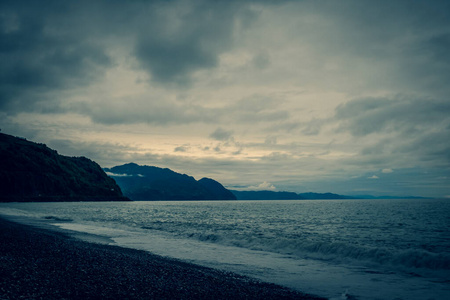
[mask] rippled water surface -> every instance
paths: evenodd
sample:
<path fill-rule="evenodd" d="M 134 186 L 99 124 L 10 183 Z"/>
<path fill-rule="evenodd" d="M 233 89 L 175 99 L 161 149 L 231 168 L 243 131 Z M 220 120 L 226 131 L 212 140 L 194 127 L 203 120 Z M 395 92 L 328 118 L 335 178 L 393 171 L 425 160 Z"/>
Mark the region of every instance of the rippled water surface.
<path fill-rule="evenodd" d="M 148 250 L 159 254 L 172 256 L 198 263 L 231 270 L 336 299 L 345 299 L 351 295 L 364 299 L 446 299 L 450 293 L 450 200 L 409 200 L 348 200 L 274 201 L 159 202 L 81 203 L 10 203 L 0 204 L 1 213 L 42 219 L 64 228 L 98 234 L 110 237 L 120 245 Z"/>

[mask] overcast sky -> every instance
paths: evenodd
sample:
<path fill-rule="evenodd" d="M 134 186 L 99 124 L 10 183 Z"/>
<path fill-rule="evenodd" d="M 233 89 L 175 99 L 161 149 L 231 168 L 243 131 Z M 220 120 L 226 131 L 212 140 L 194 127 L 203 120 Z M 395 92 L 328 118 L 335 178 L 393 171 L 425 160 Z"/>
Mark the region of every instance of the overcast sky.
<path fill-rule="evenodd" d="M 89 157 L 105 168 L 130 162 L 167 168 L 199 178 L 212 177 L 229 188 L 283 190 L 298 192 L 331 192 L 343 194 L 408 195 L 450 197 L 450 1 L 360 1 L 92 1 L 2 1 L 0 5 L 0 125 L 2 132 L 46 144 L 64 155 Z"/>

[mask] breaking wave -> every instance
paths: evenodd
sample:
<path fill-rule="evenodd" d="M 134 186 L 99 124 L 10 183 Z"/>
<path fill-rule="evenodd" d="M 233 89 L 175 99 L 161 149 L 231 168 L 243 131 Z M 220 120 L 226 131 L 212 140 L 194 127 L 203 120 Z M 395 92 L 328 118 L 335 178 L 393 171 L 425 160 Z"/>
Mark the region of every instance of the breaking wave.
<path fill-rule="evenodd" d="M 283 238 L 264 238 L 252 236 L 242 237 L 237 239 L 234 234 L 226 235 L 208 232 L 210 233 L 185 233 L 183 237 L 192 238 L 204 242 L 233 246 L 296 256 L 307 258 L 349 263 L 350 261 L 372 263 L 383 265 L 401 266 L 409 268 L 421 268 L 435 270 L 450 270 L 450 255 L 446 253 L 435 253 L 422 249 L 412 249 L 404 250 L 381 248 L 374 248 L 352 245 L 340 242 L 301 241 Z M 146 229 L 154 229 L 150 227 L 142 227 Z"/>

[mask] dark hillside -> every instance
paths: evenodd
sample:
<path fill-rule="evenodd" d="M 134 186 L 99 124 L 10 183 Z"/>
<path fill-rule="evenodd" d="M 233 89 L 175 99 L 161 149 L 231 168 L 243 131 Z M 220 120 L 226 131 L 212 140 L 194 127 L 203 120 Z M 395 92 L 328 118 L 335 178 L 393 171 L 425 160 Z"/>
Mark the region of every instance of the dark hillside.
<path fill-rule="evenodd" d="M 207 189 L 214 197 L 214 199 L 227 199 L 236 200 L 236 196 L 230 191 L 223 186 L 223 185 L 216 181 L 212 179 L 208 178 L 203 178 L 198 181 L 198 183 L 199 183 Z"/>
<path fill-rule="evenodd" d="M 141 166 L 134 163 L 129 163 L 124 165 L 103 169 L 115 178 L 125 195 L 133 200 L 234 200 L 237 198 L 219 183 L 211 179 L 203 179 L 199 181 L 195 180 L 194 177 L 178 173 L 166 168 L 162 168 L 151 166 Z"/>
<path fill-rule="evenodd" d="M 20 202 L 35 201 L 102 201 L 129 200 L 123 196 L 119 187 L 112 178 L 108 177 L 98 164 L 84 157 L 69 157 L 60 155 L 55 151 L 43 144 L 39 144 L 23 139 L 0 133 L 0 202 L 16 201 Z"/>

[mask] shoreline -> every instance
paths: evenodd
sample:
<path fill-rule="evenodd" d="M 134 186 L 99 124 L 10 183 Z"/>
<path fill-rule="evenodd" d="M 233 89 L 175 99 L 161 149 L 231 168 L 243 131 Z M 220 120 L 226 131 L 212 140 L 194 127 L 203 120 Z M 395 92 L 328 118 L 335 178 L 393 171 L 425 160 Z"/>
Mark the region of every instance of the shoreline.
<path fill-rule="evenodd" d="M 37 299 L 116 299 L 120 298 L 133 299 L 308 299 L 325 299 L 319 297 L 305 294 L 274 284 L 261 282 L 255 279 L 152 254 L 144 251 L 88 242 L 71 237 L 65 233 L 18 223 L 0 217 L 0 299 L 30 298 Z"/>

